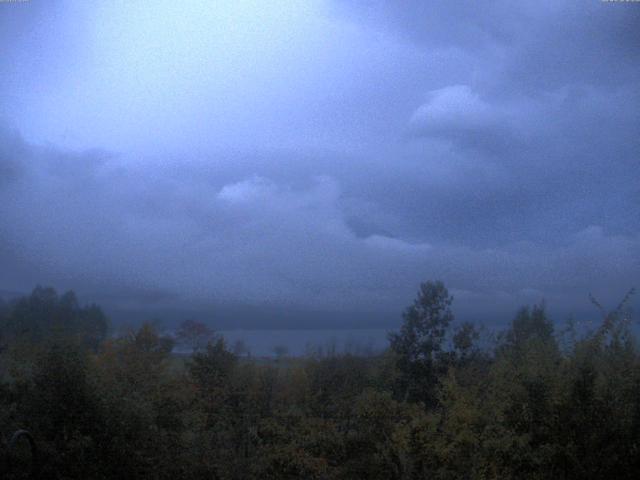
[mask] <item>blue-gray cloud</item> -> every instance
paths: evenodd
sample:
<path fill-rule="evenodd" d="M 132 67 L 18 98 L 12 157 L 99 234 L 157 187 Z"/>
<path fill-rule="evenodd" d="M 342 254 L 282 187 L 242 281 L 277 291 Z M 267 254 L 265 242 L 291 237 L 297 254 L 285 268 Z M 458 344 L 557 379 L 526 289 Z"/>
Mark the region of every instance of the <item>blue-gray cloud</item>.
<path fill-rule="evenodd" d="M 640 10 L 631 5 L 491 2 L 481 9 L 473 2 L 312 2 L 303 7 L 279 1 L 269 13 L 252 1 L 212 8 L 205 1 L 178 7 L 172 2 L 92 8 L 69 2 L 0 5 L 3 48 L 11 47 L 0 61 L 0 120 L 0 262 L 0 288 L 12 290 L 43 281 L 100 293 L 114 301 L 129 290 L 140 298 L 238 302 L 351 310 L 397 310 L 409 301 L 419 280 L 442 277 L 456 292 L 461 303 L 511 307 L 544 297 L 569 311 L 582 305 L 589 289 L 611 300 L 637 282 L 640 269 L 640 129 L 640 50 L 635 32 Z M 93 27 L 97 12 L 105 22 Z"/>

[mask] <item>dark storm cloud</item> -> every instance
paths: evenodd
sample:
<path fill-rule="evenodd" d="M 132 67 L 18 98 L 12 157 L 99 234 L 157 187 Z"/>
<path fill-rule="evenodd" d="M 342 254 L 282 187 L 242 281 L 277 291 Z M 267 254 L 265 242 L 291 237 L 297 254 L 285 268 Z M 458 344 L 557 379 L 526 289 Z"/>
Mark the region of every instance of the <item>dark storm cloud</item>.
<path fill-rule="evenodd" d="M 475 231 L 482 231 L 483 226 L 494 229 L 494 238 L 499 238 L 501 233 L 515 234 L 517 239 L 530 238 L 550 228 L 564 236 L 589 221 L 618 230 L 633 232 L 638 230 L 640 220 L 633 213 L 639 198 L 635 179 L 639 177 L 637 128 L 640 118 L 635 107 L 640 101 L 637 91 L 630 89 L 613 93 L 591 90 L 576 92 L 569 88 L 543 100 L 524 99 L 510 103 L 489 103 L 470 93 L 468 87 L 450 87 L 462 100 L 445 101 L 452 93 L 435 92 L 435 97 L 417 110 L 411 124 L 417 135 L 444 141 L 451 149 L 448 155 L 467 165 L 468 174 L 467 183 L 459 182 L 460 189 L 448 204 L 453 218 L 464 218 L 465 204 L 470 214 L 467 220 L 477 225 Z"/>
<path fill-rule="evenodd" d="M 80 289 L 90 295 L 129 305 L 134 294 L 137 303 L 180 301 L 236 302 L 346 309 L 396 309 L 409 300 L 415 285 L 426 276 L 442 277 L 450 281 L 462 305 L 489 298 L 493 304 L 514 308 L 519 300 L 537 301 L 544 297 L 557 302 L 577 301 L 594 283 L 614 294 L 634 279 L 640 252 L 639 235 L 610 235 L 597 226 L 586 227 L 553 246 L 533 242 L 515 243 L 499 248 L 448 245 L 398 238 L 366 222 L 368 210 L 352 197 L 331 177 L 318 177 L 301 187 L 257 176 L 224 183 L 190 171 L 190 166 L 169 178 L 148 167 L 126 168 L 116 159 L 106 159 L 97 153 L 67 154 L 16 142 L 18 152 L 27 152 L 32 166 L 21 180 L 13 182 L 2 191 L 2 263 L 10 265 L 17 279 L 34 279 Z M 353 224 L 353 214 L 361 217 L 361 225 Z M 66 168 L 70 161 L 77 165 L 77 170 Z"/>
<path fill-rule="evenodd" d="M 16 133 L 3 129 L 0 125 L 0 189 L 3 185 L 17 180 L 21 173 L 23 165 L 16 159 L 25 154 L 25 150 L 20 138 Z"/>
<path fill-rule="evenodd" d="M 611 302 L 639 280 L 640 262 L 640 109 L 638 7 L 608 3 L 507 2 L 336 2 L 301 7 L 278 3 L 264 20 L 270 28 L 253 25 L 257 7 L 249 2 L 228 7 L 234 17 L 250 23 L 246 35 L 231 30 L 220 41 L 207 26 L 217 18 L 204 1 L 174 17 L 175 4 L 161 1 L 154 10 L 139 9 L 125 2 L 104 11 L 105 27 L 90 28 L 90 11 L 63 2 L 50 26 L 39 28 L 42 11 L 14 19 L 10 35 L 26 42 L 0 61 L 6 74 L 0 81 L 4 126 L 0 131 L 0 289 L 27 288 L 36 282 L 80 289 L 113 303 L 231 302 L 320 309 L 397 311 L 409 302 L 419 281 L 442 277 L 456 293 L 459 308 L 477 308 L 479 313 L 502 312 L 542 298 L 566 311 L 580 307 L 590 290 Z M 168 26 L 186 35 L 185 43 L 164 41 Z"/>
<path fill-rule="evenodd" d="M 637 34 L 637 28 L 640 23 L 640 10 L 634 5 L 617 5 L 604 2 L 566 1 L 527 1 L 515 3 L 507 0 L 483 2 L 464 1 L 454 2 L 444 0 L 428 1 L 412 0 L 399 2 L 338 0 L 333 3 L 337 11 L 360 23 L 368 23 L 378 28 L 383 28 L 412 42 L 431 48 L 456 48 L 481 58 L 492 65 L 486 65 L 487 71 L 494 74 L 499 70 L 502 77 L 520 87 L 546 89 L 577 82 L 602 86 L 635 82 L 640 68 L 640 38 Z M 493 80 L 487 73 L 483 73 L 480 80 Z M 498 91 L 503 85 L 496 85 Z"/>
<path fill-rule="evenodd" d="M 335 2 L 339 11 L 353 21 L 380 28 L 423 48 L 454 49 L 474 59 L 466 84 L 444 78 L 440 87 L 429 90 L 422 105 L 417 106 L 409 122 L 410 139 L 423 138 L 422 149 L 427 171 L 434 164 L 457 165 L 454 185 L 436 186 L 435 191 L 445 189 L 439 202 L 437 193 L 410 193 L 422 197 L 416 204 L 439 205 L 435 217 L 424 211 L 425 227 L 449 230 L 445 235 L 463 239 L 470 232 L 481 239 L 500 241 L 531 239 L 550 234 L 562 238 L 591 222 L 626 233 L 639 231 L 639 220 L 634 207 L 640 199 L 636 182 L 640 175 L 638 128 L 640 37 L 635 33 L 640 22 L 640 9 L 597 2 L 527 2 L 516 5 L 512 2 L 362 2 Z"/>

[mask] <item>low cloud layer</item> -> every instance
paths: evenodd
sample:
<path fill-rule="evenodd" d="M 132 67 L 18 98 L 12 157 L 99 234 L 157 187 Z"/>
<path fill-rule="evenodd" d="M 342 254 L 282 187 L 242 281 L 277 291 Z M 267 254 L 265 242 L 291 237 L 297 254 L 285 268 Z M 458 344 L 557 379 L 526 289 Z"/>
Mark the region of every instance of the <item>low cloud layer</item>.
<path fill-rule="evenodd" d="M 615 295 L 634 282 L 640 256 L 640 236 L 607 234 L 600 225 L 590 225 L 550 244 L 520 241 L 493 247 L 428 242 L 374 231 L 359 235 L 349 223 L 359 216 L 374 225 L 358 197 L 351 197 L 337 179 L 328 176 L 314 177 L 301 187 L 254 175 L 230 182 L 216 181 L 215 171 L 207 176 L 186 170 L 169 178 L 147 167 L 128 168 L 98 153 L 74 155 L 36 148 L 15 139 L 11 142 L 29 161 L 14 161 L 15 178 L 3 186 L 1 213 L 6 222 L 2 234 L 3 281 L 6 286 L 26 288 L 36 280 L 80 289 L 95 297 L 119 287 L 124 302 L 139 296 L 145 302 L 155 292 L 165 292 L 168 298 L 205 302 L 231 302 L 342 310 L 398 309 L 409 300 L 418 282 L 427 278 L 444 278 L 462 300 L 498 302 L 511 306 L 522 301 L 580 301 L 590 289 Z M 3 166 L 12 165 L 13 152 L 3 151 Z"/>
<path fill-rule="evenodd" d="M 481 315 L 510 314 L 518 304 L 543 300 L 563 314 L 584 310 L 588 291 L 612 304 L 640 279 L 640 129 L 640 44 L 632 26 L 640 21 L 640 10 L 610 3 L 576 4 L 494 2 L 476 12 L 477 4 L 400 2 L 315 2 L 304 8 L 276 5 L 290 24 L 274 14 L 263 16 L 270 33 L 254 28 L 262 14 L 259 5 L 248 2 L 226 10 L 228 19 L 196 1 L 171 21 L 178 31 L 194 19 L 192 44 L 167 43 L 161 35 L 176 7 L 161 1 L 155 10 L 130 10 L 127 1 L 106 13 L 100 30 L 89 22 L 95 12 L 65 2 L 28 11 L 24 7 L 0 5 L 0 24 L 10 25 L 13 38 L 25 40 L 0 65 L 6 72 L 0 87 L 0 290 L 25 290 L 40 282 L 75 289 L 92 299 L 107 299 L 114 304 L 228 303 L 322 310 L 397 312 L 411 300 L 420 280 L 442 278 L 455 293 L 460 310 Z M 143 62 L 140 51 L 119 55 L 122 37 L 158 51 Z M 48 27 L 34 30 L 38 17 L 59 13 Z M 218 62 L 206 51 L 225 47 L 227 54 Z M 201 16 L 213 22 L 209 30 L 195 20 Z M 237 26 L 219 38 L 217 30 Z M 33 81 L 36 72 L 48 84 Z"/>

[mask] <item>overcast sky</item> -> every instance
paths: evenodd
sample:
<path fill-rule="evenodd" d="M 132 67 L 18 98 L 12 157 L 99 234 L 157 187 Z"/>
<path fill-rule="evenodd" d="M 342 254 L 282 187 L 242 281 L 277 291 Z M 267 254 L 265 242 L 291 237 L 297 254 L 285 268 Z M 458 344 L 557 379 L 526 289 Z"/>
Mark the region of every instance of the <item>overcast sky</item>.
<path fill-rule="evenodd" d="M 541 301 L 565 313 L 584 309 L 589 291 L 611 306 L 640 280 L 640 3 L 581 1 L 242 1 L 112 0 L 104 2 L 34 0 L 0 3 L 0 290 L 28 291 L 37 283 L 78 290 L 85 298 L 121 304 L 176 302 L 231 303 L 325 310 L 398 312 L 413 299 L 420 280 L 442 279 L 453 292 L 459 307 L 511 315 L 516 305 Z"/>

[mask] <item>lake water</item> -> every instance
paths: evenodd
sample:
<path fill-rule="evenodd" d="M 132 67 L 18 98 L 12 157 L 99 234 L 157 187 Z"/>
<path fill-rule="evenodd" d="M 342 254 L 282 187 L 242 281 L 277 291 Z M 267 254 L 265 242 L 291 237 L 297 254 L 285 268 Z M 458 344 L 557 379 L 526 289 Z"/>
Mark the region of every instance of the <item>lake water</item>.
<path fill-rule="evenodd" d="M 282 347 L 280 350 L 291 356 L 299 356 L 320 351 L 325 352 L 332 350 L 336 352 L 347 352 L 365 354 L 380 352 L 388 346 L 387 334 L 389 330 L 381 329 L 350 329 L 338 330 L 334 329 L 322 330 L 226 330 L 218 331 L 225 339 L 230 349 L 233 349 L 237 342 L 242 341 L 253 356 L 275 356 L 276 347 Z"/>

